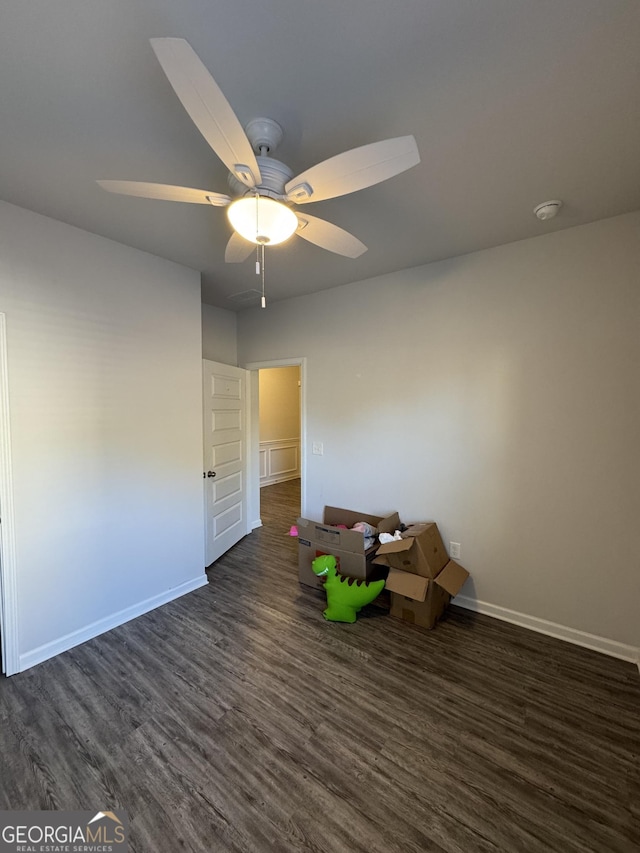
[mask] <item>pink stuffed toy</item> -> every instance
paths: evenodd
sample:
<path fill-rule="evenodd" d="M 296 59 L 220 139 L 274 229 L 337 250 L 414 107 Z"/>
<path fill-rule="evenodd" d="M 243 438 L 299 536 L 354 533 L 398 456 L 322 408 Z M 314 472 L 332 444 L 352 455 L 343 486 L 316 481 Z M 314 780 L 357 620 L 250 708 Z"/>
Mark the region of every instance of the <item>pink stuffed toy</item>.
<path fill-rule="evenodd" d="M 366 550 L 372 547 L 375 543 L 377 533 L 377 529 L 368 523 L 360 521 L 353 525 L 352 530 L 360 532 L 364 535 L 364 546 Z"/>

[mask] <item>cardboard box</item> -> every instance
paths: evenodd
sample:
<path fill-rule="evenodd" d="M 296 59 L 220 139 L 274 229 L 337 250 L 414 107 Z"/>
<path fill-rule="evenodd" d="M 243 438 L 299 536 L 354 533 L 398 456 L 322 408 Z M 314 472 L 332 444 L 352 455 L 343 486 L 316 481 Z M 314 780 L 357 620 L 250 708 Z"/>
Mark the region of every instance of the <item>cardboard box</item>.
<path fill-rule="evenodd" d="M 427 629 L 432 629 L 445 611 L 452 597 L 458 593 L 469 575 L 465 569 L 453 561 L 449 561 L 434 579 L 393 568 L 389 569 L 386 588 L 391 594 L 391 604 L 390 615 Z"/>
<path fill-rule="evenodd" d="M 400 520 L 397 512 L 381 517 L 346 509 L 325 506 L 322 522 L 315 522 L 300 517 L 297 522 L 300 537 L 309 540 L 321 543 L 342 551 L 349 551 L 359 554 L 365 554 L 363 534 L 350 528 L 359 521 L 367 522 L 381 532 L 387 532 L 392 533 L 400 527 Z M 336 525 L 344 525 L 344 528 Z"/>
<path fill-rule="evenodd" d="M 445 611 L 451 598 L 441 587 L 431 583 L 426 599 L 423 602 L 391 592 L 391 600 L 390 615 L 409 623 L 429 630 L 433 629 Z"/>
<path fill-rule="evenodd" d="M 402 539 L 382 545 L 378 548 L 375 562 L 379 564 L 432 579 L 437 577 L 448 562 L 448 556 L 436 524 L 432 521 L 418 524 L 412 525 L 402 534 Z"/>
<path fill-rule="evenodd" d="M 318 555 L 329 554 L 335 556 L 341 573 L 356 578 L 369 580 L 381 573 L 373 564 L 373 560 L 376 555 L 376 545 L 368 549 L 364 548 L 364 534 L 350 529 L 357 521 L 364 521 L 372 525 L 380 532 L 393 532 L 401 526 L 397 511 L 381 517 L 346 509 L 327 506 L 324 510 L 323 522 L 316 522 L 302 518 L 297 521 L 299 540 L 299 581 L 305 585 L 322 588 L 322 583 L 314 574 L 311 568 L 311 563 Z M 336 527 L 343 523 L 347 529 Z"/>
<path fill-rule="evenodd" d="M 299 537 L 299 580 L 302 584 L 323 589 L 324 580 L 317 577 L 312 570 L 311 565 L 314 559 L 319 556 L 330 554 L 336 558 L 337 566 L 340 573 L 351 577 L 369 580 L 373 578 L 374 574 L 380 571 L 380 567 L 374 566 L 373 561 L 375 554 L 375 547 L 369 550 L 368 554 L 359 554 L 334 548 L 330 549 L 322 543 L 306 540 Z"/>

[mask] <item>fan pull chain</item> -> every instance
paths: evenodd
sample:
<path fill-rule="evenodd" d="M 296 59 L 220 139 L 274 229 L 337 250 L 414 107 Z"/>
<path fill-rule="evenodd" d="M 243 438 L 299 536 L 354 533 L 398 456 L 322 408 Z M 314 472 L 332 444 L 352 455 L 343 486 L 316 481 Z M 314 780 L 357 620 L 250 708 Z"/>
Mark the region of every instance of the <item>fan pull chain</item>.
<path fill-rule="evenodd" d="M 266 309 L 265 282 L 265 244 L 256 244 L 256 274 L 261 276 L 262 291 L 261 302 L 261 307 Z"/>
<path fill-rule="evenodd" d="M 261 276 L 262 291 L 261 300 L 261 307 L 266 309 L 265 284 L 265 246 L 264 241 L 256 244 L 256 274 Z M 258 240 L 260 232 L 259 229 L 259 195 L 256 191 L 255 197 L 256 203 L 256 240 Z"/>

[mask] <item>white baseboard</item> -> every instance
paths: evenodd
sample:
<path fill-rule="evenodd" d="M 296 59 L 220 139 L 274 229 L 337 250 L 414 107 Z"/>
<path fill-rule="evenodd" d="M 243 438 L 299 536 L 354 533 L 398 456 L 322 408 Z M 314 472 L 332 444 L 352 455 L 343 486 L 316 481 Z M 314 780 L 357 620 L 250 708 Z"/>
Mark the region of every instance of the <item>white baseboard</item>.
<path fill-rule="evenodd" d="M 262 522 L 260 518 L 251 522 L 251 530 L 258 529 L 256 528 L 262 527 Z"/>
<path fill-rule="evenodd" d="M 300 472 L 295 473 L 283 475 L 274 475 L 270 477 L 260 480 L 260 489 L 269 486 L 296 479 L 300 479 Z"/>
<path fill-rule="evenodd" d="M 102 634 L 205 585 L 209 582 L 204 573 L 203 575 L 118 612 L 62 637 L 23 654 L 19 655 L 19 673 Z"/>
<path fill-rule="evenodd" d="M 530 630 L 569 642 L 573 644 L 594 650 L 610 656 L 636 663 L 640 672 L 640 648 L 628 645 L 612 640 L 587 633 L 505 608 L 459 595 L 453 599 L 453 603 L 463 608 L 526 628 Z"/>

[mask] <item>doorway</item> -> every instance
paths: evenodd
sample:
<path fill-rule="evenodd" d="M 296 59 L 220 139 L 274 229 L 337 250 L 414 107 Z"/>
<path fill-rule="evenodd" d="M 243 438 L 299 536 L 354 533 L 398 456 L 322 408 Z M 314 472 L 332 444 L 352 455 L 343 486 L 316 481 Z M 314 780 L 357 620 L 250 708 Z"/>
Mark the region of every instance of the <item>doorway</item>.
<path fill-rule="evenodd" d="M 300 478 L 300 369 L 298 365 L 267 368 L 259 370 L 259 432 L 260 462 L 260 489 L 270 485 Z"/>
<path fill-rule="evenodd" d="M 262 526 L 260 488 L 300 477 L 300 514 L 304 514 L 306 507 L 306 358 L 289 358 L 245 364 L 245 368 L 250 371 L 250 457 L 249 496 L 251 524 L 252 529 Z M 290 406 L 294 387 L 298 390 L 297 412 L 290 410 L 281 417 L 274 411 L 282 401 L 288 400 Z M 261 398 L 261 391 L 266 397 L 266 406 Z M 298 436 L 284 432 L 298 432 Z M 279 372 L 283 367 L 289 370 Z"/>

